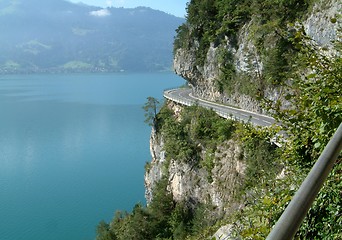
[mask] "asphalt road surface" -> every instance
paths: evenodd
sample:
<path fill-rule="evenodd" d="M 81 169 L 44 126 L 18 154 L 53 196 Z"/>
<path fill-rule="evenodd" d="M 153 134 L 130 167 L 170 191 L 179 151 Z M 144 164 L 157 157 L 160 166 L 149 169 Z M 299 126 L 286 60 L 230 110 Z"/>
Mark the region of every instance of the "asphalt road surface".
<path fill-rule="evenodd" d="M 192 93 L 192 89 L 182 88 L 174 89 L 164 91 L 164 97 L 175 102 L 189 106 L 193 105 L 197 103 L 198 105 L 209 109 L 213 109 L 216 112 L 221 116 L 225 118 L 235 119 L 246 122 L 250 121 L 253 125 L 262 126 L 269 126 L 277 122 L 273 118 L 268 116 L 229 106 L 208 101 L 198 98 L 194 97 L 191 93 Z"/>

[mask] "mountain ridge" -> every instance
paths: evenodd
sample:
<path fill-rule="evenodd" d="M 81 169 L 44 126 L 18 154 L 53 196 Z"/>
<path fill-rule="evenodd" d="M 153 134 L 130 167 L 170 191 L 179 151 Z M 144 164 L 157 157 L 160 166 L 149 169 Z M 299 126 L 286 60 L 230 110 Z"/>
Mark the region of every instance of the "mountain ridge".
<path fill-rule="evenodd" d="M 33 0 L 26 2 L 18 1 L 3 1 L 0 5 L 0 31 L 7 33 L 0 40 L 0 50 L 2 54 L 0 58 L 0 73 L 60 72 L 105 72 L 128 71 L 171 71 L 173 39 L 177 26 L 185 20 L 160 11 L 145 7 L 140 7 L 132 9 L 120 8 L 103 8 L 77 4 L 59 0 L 50 0 L 42 2 Z"/>

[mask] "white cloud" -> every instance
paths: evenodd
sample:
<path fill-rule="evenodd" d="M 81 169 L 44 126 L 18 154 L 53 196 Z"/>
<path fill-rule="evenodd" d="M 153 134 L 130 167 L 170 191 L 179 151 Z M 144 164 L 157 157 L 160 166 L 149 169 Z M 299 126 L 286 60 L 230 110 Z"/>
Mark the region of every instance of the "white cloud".
<path fill-rule="evenodd" d="M 99 17 L 103 17 L 110 16 L 111 14 L 109 10 L 107 9 L 102 9 L 95 11 L 91 11 L 89 14 L 92 16 Z"/>

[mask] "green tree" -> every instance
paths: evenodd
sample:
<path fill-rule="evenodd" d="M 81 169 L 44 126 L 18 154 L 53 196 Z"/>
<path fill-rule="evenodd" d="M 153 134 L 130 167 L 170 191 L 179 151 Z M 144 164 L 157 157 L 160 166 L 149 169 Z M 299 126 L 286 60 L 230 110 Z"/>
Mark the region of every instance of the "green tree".
<path fill-rule="evenodd" d="M 97 227 L 97 233 L 96 240 L 115 240 L 117 239 L 115 235 L 110 229 L 109 224 L 103 221 L 101 221 Z"/>
<path fill-rule="evenodd" d="M 284 86 L 288 88 L 288 93 L 285 97 L 291 104 L 292 108 L 283 108 L 280 102 L 271 105 L 276 114 L 274 117 L 278 118 L 286 129 L 290 134 L 290 139 L 293 143 L 294 149 L 297 154 L 295 157 L 303 167 L 307 164 L 309 166 L 316 160 L 342 121 L 342 60 L 339 54 L 335 56 L 330 56 L 321 49 L 313 44 L 311 40 L 306 37 L 302 27 L 293 36 L 292 41 L 299 51 L 296 67 L 297 70 L 294 72 L 292 82 Z M 339 53 L 341 49 L 341 42 L 337 42 L 336 49 Z M 308 73 L 303 77 L 303 72 Z"/>
<path fill-rule="evenodd" d="M 147 97 L 147 101 L 143 107 L 143 108 L 145 112 L 145 124 L 146 122 L 149 126 L 153 126 L 155 129 L 157 126 L 157 121 L 156 117 L 160 107 L 160 103 L 156 98 L 152 97 Z"/>
<path fill-rule="evenodd" d="M 314 44 L 313 41 L 306 36 L 302 27 L 293 34 L 292 38 L 293 44 L 297 47 L 299 52 L 296 64 L 296 71 L 292 77 L 292 82 L 287 85 L 288 93 L 285 97 L 291 104 L 292 108 L 283 108 L 280 102 L 271 105 L 276 117 L 281 121 L 283 126 L 288 132 L 288 143 L 290 147 L 281 158 L 290 160 L 289 163 L 295 167 L 297 172 L 306 172 L 315 162 L 342 121 L 342 59 L 340 55 L 341 46 L 341 42 L 337 41 L 335 45 L 336 54 L 327 54 L 327 52 Z M 321 190 L 297 234 L 298 239 L 340 239 L 342 233 L 341 226 L 342 219 L 341 214 L 341 194 L 342 190 L 341 179 L 341 156 L 340 156 L 324 186 Z M 282 192 L 287 192 L 285 188 Z"/>

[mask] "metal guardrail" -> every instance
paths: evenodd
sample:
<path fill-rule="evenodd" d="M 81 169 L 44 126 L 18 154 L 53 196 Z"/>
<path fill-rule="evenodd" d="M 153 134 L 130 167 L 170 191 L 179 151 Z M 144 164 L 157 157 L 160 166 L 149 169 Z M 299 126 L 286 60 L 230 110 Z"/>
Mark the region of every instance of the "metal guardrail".
<path fill-rule="evenodd" d="M 292 239 L 296 233 L 311 206 L 321 188 L 333 167 L 334 164 L 342 149 L 342 122 L 334 135 L 327 145 L 324 150 L 297 192 L 271 231 L 266 240 L 285 240 Z M 164 97 L 175 102 L 189 106 L 195 105 L 196 101 L 189 101 L 171 96 L 170 93 L 173 89 L 164 91 Z M 235 118 L 230 114 L 213 109 L 216 112 L 222 117 L 231 119 L 240 120 Z"/>
<path fill-rule="evenodd" d="M 178 103 L 181 104 L 188 106 L 191 106 L 195 104 L 195 101 L 188 101 L 183 99 L 177 98 L 174 97 L 170 95 L 170 92 L 174 90 L 175 89 L 169 89 L 164 91 L 164 97 L 170 100 Z"/>
<path fill-rule="evenodd" d="M 327 145 L 324 150 L 297 192 L 271 231 L 266 240 L 285 240 L 292 239 L 296 233 L 317 195 L 333 167 L 337 158 L 342 150 L 342 122 L 339 127 Z"/>
<path fill-rule="evenodd" d="M 170 92 L 171 92 L 176 89 L 168 89 L 164 91 L 164 97 L 174 102 L 188 106 L 192 106 L 195 105 L 197 101 L 193 100 L 186 100 L 172 96 L 171 96 Z M 213 110 L 220 116 L 227 119 L 232 119 L 238 121 L 242 121 L 246 122 L 246 121 L 226 112 L 217 110 L 218 109 L 210 108 L 212 107 L 202 106 L 208 109 L 212 109 Z"/>

